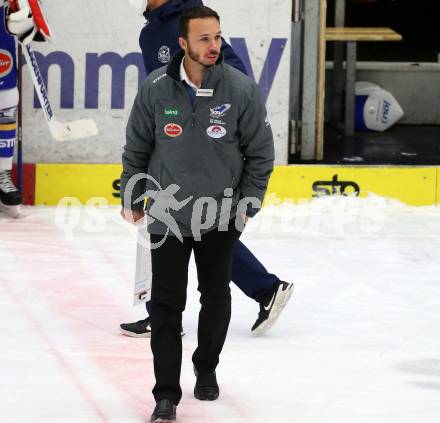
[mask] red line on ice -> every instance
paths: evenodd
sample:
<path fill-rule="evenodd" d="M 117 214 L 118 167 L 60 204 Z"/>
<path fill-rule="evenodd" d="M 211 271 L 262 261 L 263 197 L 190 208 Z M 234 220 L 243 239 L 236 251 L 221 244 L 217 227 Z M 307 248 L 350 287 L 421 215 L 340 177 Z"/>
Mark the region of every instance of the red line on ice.
<path fill-rule="evenodd" d="M 5 283 L 4 288 L 13 301 L 31 324 L 34 330 L 42 339 L 50 353 L 54 356 L 60 366 L 64 371 L 75 387 L 76 387 L 83 397 L 95 411 L 101 422 L 108 422 L 109 420 L 96 402 L 90 395 L 87 389 L 78 378 L 65 360 L 63 356 L 59 353 L 54 345 L 46 335 L 43 330 L 40 324 L 26 308 L 23 304 L 7 285 Z"/>

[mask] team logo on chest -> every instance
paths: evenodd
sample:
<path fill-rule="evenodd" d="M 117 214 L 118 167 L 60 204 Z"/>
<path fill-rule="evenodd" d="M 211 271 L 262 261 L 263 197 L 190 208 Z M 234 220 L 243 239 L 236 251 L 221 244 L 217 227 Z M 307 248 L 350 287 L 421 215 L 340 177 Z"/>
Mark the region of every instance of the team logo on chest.
<path fill-rule="evenodd" d="M 169 62 L 171 58 L 170 49 L 168 46 L 164 45 L 165 46 L 161 46 L 158 52 L 158 59 L 160 62 L 165 64 Z"/>
<path fill-rule="evenodd" d="M 180 125 L 172 123 L 168 123 L 164 128 L 164 131 L 167 136 L 173 138 L 175 138 L 181 135 L 183 131 L 182 127 Z"/>
<path fill-rule="evenodd" d="M 208 127 L 206 131 L 208 136 L 212 138 L 217 139 L 221 138 L 225 136 L 227 132 L 225 128 L 221 126 L 217 125 L 213 125 L 213 126 Z"/>
<path fill-rule="evenodd" d="M 212 108 L 210 108 L 210 112 L 211 112 L 210 116 L 213 118 L 217 118 L 217 119 L 222 117 L 225 116 L 225 115 L 231 107 L 231 104 L 222 104 L 222 105 Z"/>
<path fill-rule="evenodd" d="M 11 54 L 8 50 L 0 49 L 0 78 L 2 78 L 6 76 L 12 71 L 13 67 L 13 59 Z"/>

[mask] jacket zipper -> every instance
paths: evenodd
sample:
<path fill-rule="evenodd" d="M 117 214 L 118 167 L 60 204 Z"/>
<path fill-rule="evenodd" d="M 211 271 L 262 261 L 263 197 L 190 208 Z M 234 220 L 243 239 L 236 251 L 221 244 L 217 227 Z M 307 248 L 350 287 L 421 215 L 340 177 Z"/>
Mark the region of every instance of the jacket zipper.
<path fill-rule="evenodd" d="M 184 98 L 186 95 L 186 97 L 189 101 L 190 104 L 192 108 L 192 115 L 191 126 L 194 127 L 195 125 L 195 120 L 196 116 L 195 109 L 195 101 L 194 104 L 192 102 L 189 94 L 185 88 L 183 87 L 181 81 L 180 83 L 176 81 L 175 81 L 180 90 L 184 93 Z"/>

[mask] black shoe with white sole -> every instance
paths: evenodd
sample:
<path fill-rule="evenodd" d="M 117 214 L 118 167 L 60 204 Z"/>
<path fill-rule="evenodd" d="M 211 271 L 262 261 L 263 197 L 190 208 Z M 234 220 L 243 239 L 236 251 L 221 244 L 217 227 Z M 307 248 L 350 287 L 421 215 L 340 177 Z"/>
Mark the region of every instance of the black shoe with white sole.
<path fill-rule="evenodd" d="M 289 300 L 293 292 L 293 283 L 290 283 L 279 281 L 274 286 L 273 293 L 268 301 L 260 302 L 260 311 L 257 319 L 252 328 L 252 333 L 255 335 L 261 335 L 270 329 L 274 324 L 280 315 L 285 306 Z"/>
<path fill-rule="evenodd" d="M 147 319 L 140 320 L 136 322 L 130 323 L 124 323 L 120 325 L 120 329 L 123 334 L 127 336 L 141 338 L 147 338 L 151 337 L 151 328 L 150 317 L 145 318 Z M 181 332 L 181 336 L 185 335 L 182 327 Z"/>
<path fill-rule="evenodd" d="M 162 399 L 157 402 L 153 413 L 150 420 L 151 423 L 169 423 L 176 422 L 176 405 L 170 400 L 166 399 Z"/>
<path fill-rule="evenodd" d="M 140 320 L 136 322 L 130 323 L 124 323 L 120 325 L 120 329 L 123 334 L 132 337 L 147 338 L 151 336 L 151 330 L 150 319 L 148 316 L 146 319 Z"/>

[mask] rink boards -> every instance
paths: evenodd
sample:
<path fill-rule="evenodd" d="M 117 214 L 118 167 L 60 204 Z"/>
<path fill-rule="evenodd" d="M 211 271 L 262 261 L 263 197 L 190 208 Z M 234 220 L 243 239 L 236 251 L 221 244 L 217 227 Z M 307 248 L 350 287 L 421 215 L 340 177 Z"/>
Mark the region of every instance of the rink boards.
<path fill-rule="evenodd" d="M 266 203 L 278 203 L 282 201 L 302 202 L 324 195 L 351 195 L 366 197 L 370 194 L 398 200 L 406 204 L 418 206 L 440 204 L 440 167 L 370 166 L 290 165 L 292 166 L 277 166 L 270 181 Z M 25 178 L 25 196 L 27 204 L 44 205 L 56 205 L 61 202 L 75 204 L 116 205 L 120 204 L 120 184 L 121 164 L 37 164 L 27 165 L 25 172 L 33 176 Z"/>

